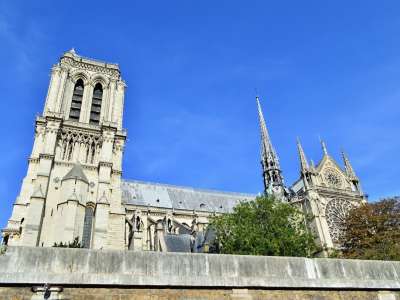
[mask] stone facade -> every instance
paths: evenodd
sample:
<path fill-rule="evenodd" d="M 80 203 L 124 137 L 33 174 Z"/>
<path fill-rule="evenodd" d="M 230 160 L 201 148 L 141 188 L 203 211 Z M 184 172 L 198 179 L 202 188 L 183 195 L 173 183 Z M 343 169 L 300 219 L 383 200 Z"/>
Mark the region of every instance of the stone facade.
<path fill-rule="evenodd" d="M 343 222 L 351 208 L 357 206 L 366 201 L 366 198 L 361 188 L 360 180 L 356 175 L 350 162 L 346 154 L 342 151 L 343 162 L 344 168 L 340 167 L 338 163 L 329 155 L 325 142 L 321 141 L 323 156 L 320 162 L 315 166 L 313 161 L 308 161 L 299 139 L 297 143 L 300 165 L 300 177 L 294 184 L 289 187 L 285 186 L 278 156 L 272 144 L 261 108 L 260 102 L 258 96 L 256 99 L 258 109 L 261 132 L 261 163 L 263 171 L 264 185 L 266 194 L 273 195 L 282 201 L 286 201 L 298 207 L 313 218 L 308 225 L 314 233 L 317 243 L 323 250 L 324 255 L 328 249 L 340 247 L 339 242 L 342 231 Z"/>
<path fill-rule="evenodd" d="M 362 191 L 360 183 L 346 155 L 342 152 L 344 166 L 343 170 L 328 153 L 327 149 L 324 142 L 322 142 L 323 158 L 317 166 L 312 163 L 309 165 L 299 140 L 298 146 L 301 170 L 301 176 L 299 180 L 293 184 L 291 190 L 296 194 L 288 200 L 292 203 L 301 207 L 308 215 L 312 216 L 310 226 L 315 233 L 318 244 L 325 249 L 334 248 L 340 246 L 339 242 L 342 232 L 343 223 L 350 209 L 365 202 L 366 199 Z"/>
<path fill-rule="evenodd" d="M 53 66 L 43 114 L 36 118 L 34 146 L 28 162 L 27 174 L 23 181 L 20 193 L 15 202 L 12 214 L 3 233 L 9 245 L 50 246 L 57 242 L 68 242 L 79 236 L 82 242 L 84 227 L 91 238 L 88 243 L 91 248 L 124 248 L 124 234 L 125 210 L 121 203 L 121 194 L 122 154 L 127 132 L 122 127 L 122 118 L 125 84 L 121 78 L 118 65 L 100 62 L 78 56 L 72 49 L 62 56 L 59 63 Z M 95 92 L 101 95 L 100 100 L 95 100 Z"/>
<path fill-rule="evenodd" d="M 59 62 L 53 66 L 43 114 L 36 118 L 34 144 L 28 163 L 28 169 L 6 228 L 2 230 L 3 242 L 11 246 L 37 246 L 50 247 L 57 243 L 68 243 L 77 238 L 85 248 L 98 249 L 118 249 L 164 251 L 203 251 L 207 235 L 206 229 L 210 216 L 231 212 L 239 202 L 254 199 L 255 195 L 205 190 L 127 180 L 122 180 L 122 157 L 127 133 L 122 127 L 125 84 L 121 77 L 118 65 L 85 58 L 76 54 L 73 49 L 62 55 Z M 309 164 L 299 142 L 299 152 L 301 164 L 301 178 L 290 187 L 285 185 L 277 153 L 272 145 L 262 111 L 260 101 L 257 96 L 257 105 L 261 130 L 261 161 L 265 192 L 298 206 L 313 215 L 312 228 L 320 245 L 326 248 L 335 247 L 343 218 L 350 207 L 365 201 L 359 181 L 346 156 L 344 156 L 345 171 L 341 169 L 324 148 L 324 157 L 316 167 Z"/>

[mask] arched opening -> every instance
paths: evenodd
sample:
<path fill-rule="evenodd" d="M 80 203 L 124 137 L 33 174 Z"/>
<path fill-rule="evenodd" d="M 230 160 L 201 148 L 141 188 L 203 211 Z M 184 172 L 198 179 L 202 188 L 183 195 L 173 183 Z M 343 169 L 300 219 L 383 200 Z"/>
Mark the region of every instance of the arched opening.
<path fill-rule="evenodd" d="M 9 239 L 9 235 L 5 235 L 3 238 L 3 245 L 7 246 L 8 244 Z"/>
<path fill-rule="evenodd" d="M 171 233 L 173 228 L 172 224 L 171 219 L 168 219 L 167 222 L 167 230 L 170 234 Z"/>
<path fill-rule="evenodd" d="M 81 110 L 83 96 L 84 88 L 84 84 L 82 79 L 78 79 L 74 87 L 70 111 L 69 118 L 70 119 L 74 121 L 79 121 L 80 114 Z"/>
<path fill-rule="evenodd" d="M 97 83 L 94 88 L 93 93 L 91 108 L 90 117 L 90 124 L 99 124 L 100 119 L 101 109 L 103 90 L 101 83 Z"/>
<path fill-rule="evenodd" d="M 94 215 L 94 211 L 92 207 L 86 207 L 85 210 L 84 222 L 83 229 L 82 240 L 82 244 L 83 248 L 90 248 L 91 242 L 92 233 L 93 219 Z"/>
<path fill-rule="evenodd" d="M 137 216 L 136 219 L 136 229 L 138 232 L 141 228 L 141 220 L 139 216 Z"/>

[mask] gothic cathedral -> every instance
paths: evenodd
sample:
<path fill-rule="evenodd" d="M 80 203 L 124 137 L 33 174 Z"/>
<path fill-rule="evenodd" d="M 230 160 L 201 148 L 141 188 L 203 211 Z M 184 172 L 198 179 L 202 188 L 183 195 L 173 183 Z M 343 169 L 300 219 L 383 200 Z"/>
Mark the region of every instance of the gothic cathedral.
<path fill-rule="evenodd" d="M 206 252 L 208 218 L 213 214 L 229 213 L 238 202 L 254 199 L 256 195 L 207 190 L 122 179 L 122 156 L 127 133 L 122 127 L 125 83 L 122 79 L 118 65 L 78 56 L 73 49 L 64 54 L 52 69 L 49 87 L 42 116 L 36 118 L 33 149 L 28 161 L 28 169 L 6 228 L 2 229 L 3 241 L 7 245 L 50 247 L 57 243 L 68 243 L 77 238 L 82 247 L 96 249 L 124 249 L 144 251 Z M 258 96 L 256 100 L 261 130 L 261 161 L 265 192 L 299 207 L 314 217 L 310 225 L 320 245 L 327 249 L 335 247 L 340 236 L 343 219 L 350 208 L 366 200 L 359 181 L 347 157 L 343 153 L 344 169 L 339 166 L 328 153 L 326 146 L 322 142 L 324 155 L 319 165 L 309 164 L 299 140 L 298 147 L 300 162 L 300 178 L 289 188 L 284 182 L 277 154 L 271 142 Z"/>

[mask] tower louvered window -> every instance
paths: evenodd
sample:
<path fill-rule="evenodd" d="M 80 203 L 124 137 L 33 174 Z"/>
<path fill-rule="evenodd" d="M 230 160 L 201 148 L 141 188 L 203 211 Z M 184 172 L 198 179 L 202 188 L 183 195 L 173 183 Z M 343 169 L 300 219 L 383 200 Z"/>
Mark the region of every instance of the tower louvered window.
<path fill-rule="evenodd" d="M 97 83 L 94 88 L 93 94 L 92 101 L 90 116 L 90 124 L 99 124 L 100 118 L 102 100 L 103 90 L 101 83 Z"/>
<path fill-rule="evenodd" d="M 79 79 L 76 83 L 74 89 L 72 98 L 71 107 L 70 111 L 69 118 L 70 119 L 74 121 L 79 121 L 80 114 L 81 110 L 83 96 L 84 88 L 84 84 L 82 79 Z"/>

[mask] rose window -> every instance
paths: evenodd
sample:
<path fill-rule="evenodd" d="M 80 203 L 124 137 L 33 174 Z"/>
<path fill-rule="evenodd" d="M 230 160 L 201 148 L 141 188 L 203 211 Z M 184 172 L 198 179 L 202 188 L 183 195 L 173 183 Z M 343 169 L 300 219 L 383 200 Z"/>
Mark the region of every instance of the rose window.
<path fill-rule="evenodd" d="M 350 201 L 341 199 L 334 199 L 330 201 L 326 206 L 325 213 L 327 221 L 330 234 L 333 242 L 339 242 L 343 234 L 345 221 L 350 211 L 354 206 Z"/>

